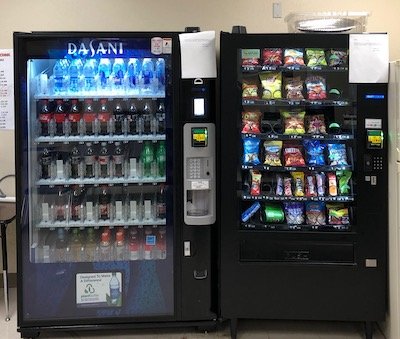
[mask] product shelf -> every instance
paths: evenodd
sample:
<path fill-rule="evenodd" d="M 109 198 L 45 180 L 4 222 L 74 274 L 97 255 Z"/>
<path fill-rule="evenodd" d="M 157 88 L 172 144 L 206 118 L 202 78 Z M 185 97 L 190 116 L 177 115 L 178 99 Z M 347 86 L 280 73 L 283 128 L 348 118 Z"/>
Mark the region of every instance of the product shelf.
<path fill-rule="evenodd" d="M 292 71 L 303 72 L 316 72 L 314 71 L 323 72 L 348 72 L 348 66 L 311 66 L 313 67 L 299 65 L 287 66 L 262 65 L 261 65 L 245 65 L 241 67 L 242 73 L 257 73 L 265 71 L 294 72 Z"/>
<path fill-rule="evenodd" d="M 71 185 L 75 185 L 84 186 L 88 185 L 93 186 L 106 185 L 110 186 L 123 184 L 125 187 L 129 184 L 151 184 L 155 185 L 166 182 L 166 177 L 165 176 L 161 177 L 149 177 L 141 178 L 137 177 L 133 178 L 95 178 L 73 179 L 39 179 L 36 183 L 37 186 L 47 186 L 52 187 L 61 185 L 67 187 Z"/>
<path fill-rule="evenodd" d="M 300 225 L 280 224 L 266 224 L 259 222 L 249 222 L 245 223 L 241 223 L 242 229 L 247 230 L 253 230 L 276 231 L 304 231 L 311 232 L 309 231 L 328 232 L 346 232 L 352 229 L 352 225 L 328 225 L 330 224 L 324 225 L 310 225 L 304 224 Z"/>
<path fill-rule="evenodd" d="M 242 133 L 242 138 L 258 138 L 264 140 L 302 140 L 311 139 L 331 141 L 342 140 L 354 140 L 355 138 L 353 134 L 290 134 L 292 135 L 286 134 L 264 133 L 254 134 L 256 133 Z"/>
<path fill-rule="evenodd" d="M 256 196 L 251 195 L 243 193 L 241 198 L 245 201 L 275 201 L 279 202 L 284 201 L 301 201 L 305 202 L 310 201 L 336 202 L 351 202 L 355 201 L 355 197 L 351 195 L 347 195 L 345 196 L 341 195 L 335 196 L 322 196 L 308 197 L 304 196 L 300 197 L 294 196 L 280 196 L 263 194 Z"/>
<path fill-rule="evenodd" d="M 278 99 L 271 99 L 265 100 L 267 99 L 249 98 L 242 98 L 242 106 L 266 106 L 289 107 L 293 108 L 310 107 L 316 107 L 314 108 L 323 107 L 352 107 L 356 103 L 348 99 L 336 100 L 328 100 L 330 99 L 322 100 L 312 100 L 304 99 L 300 100 Z"/>
<path fill-rule="evenodd" d="M 51 222 L 53 221 L 45 222 L 41 222 L 36 225 L 37 228 L 47 228 L 51 229 L 60 228 L 77 228 L 75 227 L 84 228 L 90 228 L 109 227 L 111 228 L 121 226 L 127 226 L 125 227 L 134 226 L 162 226 L 166 225 L 166 219 L 145 219 L 141 220 L 110 220 L 86 221 L 59 221 Z"/>
<path fill-rule="evenodd" d="M 307 172 L 305 171 L 314 172 L 329 172 L 343 170 L 353 170 L 353 166 L 351 165 L 326 166 L 295 166 L 297 167 L 291 166 L 277 166 L 257 165 L 241 165 L 242 170 L 257 170 L 262 171 L 285 172 L 289 172 L 298 171 Z"/>
<path fill-rule="evenodd" d="M 44 143 L 52 144 L 59 143 L 67 144 L 72 143 L 77 143 L 82 144 L 86 142 L 91 142 L 96 143 L 105 142 L 112 143 L 118 141 L 126 143 L 130 141 L 135 141 L 139 142 L 148 141 L 157 141 L 166 140 L 166 134 L 151 134 L 147 135 L 143 134 L 141 135 L 103 135 L 81 136 L 44 136 L 38 137 L 34 140 L 37 144 Z"/>

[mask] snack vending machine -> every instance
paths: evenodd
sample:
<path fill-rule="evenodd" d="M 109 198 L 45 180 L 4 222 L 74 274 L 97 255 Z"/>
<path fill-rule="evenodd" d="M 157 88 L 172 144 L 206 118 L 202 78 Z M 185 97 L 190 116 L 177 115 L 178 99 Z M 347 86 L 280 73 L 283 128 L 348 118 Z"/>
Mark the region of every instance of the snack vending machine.
<path fill-rule="evenodd" d="M 18 217 L 18 329 L 23 337 L 36 337 L 42 331 L 174 326 L 213 326 L 216 320 L 214 293 L 212 226 L 215 219 L 215 207 L 201 200 L 202 195 L 215 196 L 215 166 L 204 166 L 214 163 L 214 86 L 209 78 L 195 82 L 181 79 L 178 33 L 37 33 L 14 33 L 15 62 L 17 203 Z M 189 149 L 193 162 L 201 167 L 195 174 L 201 176 L 204 189 L 193 188 L 191 209 L 195 223 L 186 222 L 187 213 L 183 208 L 187 190 L 182 189 L 187 183 L 182 180 L 187 158 L 183 138 L 192 138 L 203 152 Z M 193 115 L 193 96 L 184 97 L 191 91 L 198 92 L 196 99 L 202 102 L 201 111 L 208 114 Z M 188 123 L 193 125 L 188 136 L 184 128 Z"/>
<path fill-rule="evenodd" d="M 257 34 L 221 33 L 221 112 L 218 120 L 220 137 L 219 154 L 220 198 L 221 316 L 231 320 L 232 335 L 236 336 L 237 318 L 254 318 L 359 321 L 365 322 L 367 337 L 372 335 L 372 322 L 385 319 L 386 306 L 387 242 L 388 217 L 387 204 L 387 84 L 349 84 L 349 34 Z"/>

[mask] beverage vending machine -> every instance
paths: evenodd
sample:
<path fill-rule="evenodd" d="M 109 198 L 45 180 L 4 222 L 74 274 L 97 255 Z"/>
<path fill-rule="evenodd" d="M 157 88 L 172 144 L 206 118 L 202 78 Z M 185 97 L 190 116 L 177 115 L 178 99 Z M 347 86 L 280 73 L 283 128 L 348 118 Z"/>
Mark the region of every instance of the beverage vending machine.
<path fill-rule="evenodd" d="M 231 320 L 232 337 L 236 337 L 237 319 L 248 318 L 357 321 L 365 322 L 367 338 L 372 337 L 372 322 L 385 320 L 386 308 L 388 206 L 387 125 L 387 83 L 349 83 L 349 61 L 352 57 L 348 34 L 259 34 L 221 33 L 221 111 L 218 119 L 220 136 L 219 154 L 220 192 L 219 191 L 221 278 L 221 317 Z"/>
<path fill-rule="evenodd" d="M 18 242 L 18 329 L 23 337 L 37 337 L 41 331 L 143 327 L 186 326 L 211 327 L 215 324 L 216 310 L 214 295 L 213 225 L 215 221 L 214 116 L 214 84 L 212 79 L 181 80 L 178 33 L 37 33 L 14 33 L 15 64 L 17 207 L 19 215 L 17 226 Z M 188 180 L 182 180 L 187 163 L 204 186 L 185 189 Z M 201 115 L 194 111 L 192 102 L 201 100 Z"/>

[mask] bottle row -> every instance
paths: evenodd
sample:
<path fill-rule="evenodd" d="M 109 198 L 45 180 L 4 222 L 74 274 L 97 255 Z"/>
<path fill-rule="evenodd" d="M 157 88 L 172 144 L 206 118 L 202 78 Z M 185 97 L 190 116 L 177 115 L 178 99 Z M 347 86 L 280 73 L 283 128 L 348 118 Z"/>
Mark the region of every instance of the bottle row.
<path fill-rule="evenodd" d="M 130 227 L 120 227 L 116 228 L 104 227 L 100 229 L 88 228 L 82 231 L 78 228 L 68 229 L 60 228 L 53 230 L 40 230 L 37 243 L 31 244 L 35 251 L 35 263 L 55 263 L 122 261 L 153 260 L 162 260 L 166 259 L 167 253 L 166 226 L 150 227 L 142 227 L 132 226 Z"/>
<path fill-rule="evenodd" d="M 44 99 L 37 102 L 37 110 L 38 114 L 37 127 L 37 135 L 43 137 L 50 137 L 89 136 L 130 135 L 165 134 L 165 107 L 163 101 L 149 100 L 129 100 L 125 101 L 121 100 L 116 100 L 110 101 L 106 99 L 101 99 L 97 102 L 92 99 L 85 99 L 83 103 L 76 99 L 68 101 L 60 99 L 53 101 Z"/>
<path fill-rule="evenodd" d="M 38 197 L 37 204 L 39 208 L 36 211 L 39 222 L 38 227 L 54 227 L 58 225 L 73 226 L 81 226 L 85 224 L 107 223 L 116 224 L 127 222 L 140 224 L 141 223 L 165 223 L 166 217 L 166 194 L 164 186 L 151 186 L 147 188 L 140 187 L 140 189 L 123 189 L 116 187 L 103 186 L 96 188 L 85 188 L 74 185 L 71 189 L 59 188 L 58 192 L 51 194 L 43 194 Z"/>
<path fill-rule="evenodd" d="M 52 66 L 52 74 L 43 72 L 36 78 L 37 82 L 37 93 L 43 95 L 66 94 L 84 95 L 90 93 L 96 92 L 113 93 L 126 93 L 126 92 L 145 95 L 165 95 L 166 80 L 165 71 L 166 66 L 164 58 L 133 58 L 127 59 L 119 58 L 85 59 L 76 58 L 71 60 L 63 59 L 55 60 L 54 66 L 49 65 L 50 70 Z"/>
<path fill-rule="evenodd" d="M 152 142 L 146 141 L 143 143 L 135 143 L 121 144 L 119 141 L 112 144 L 105 142 L 95 145 L 89 142 L 84 145 L 78 145 L 71 147 L 64 145 L 60 148 L 45 148 L 39 152 L 39 171 L 38 178 L 46 180 L 90 179 L 113 178 L 144 178 L 148 177 L 159 178 L 165 177 L 166 169 L 166 154 L 165 141 Z"/>

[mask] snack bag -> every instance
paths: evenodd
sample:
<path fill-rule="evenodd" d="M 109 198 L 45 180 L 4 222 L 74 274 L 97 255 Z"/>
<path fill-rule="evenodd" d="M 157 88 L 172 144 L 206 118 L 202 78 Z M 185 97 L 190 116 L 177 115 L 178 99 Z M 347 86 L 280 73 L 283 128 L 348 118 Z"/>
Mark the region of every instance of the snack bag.
<path fill-rule="evenodd" d="M 315 226 L 326 225 L 325 207 L 325 203 L 321 202 L 311 201 L 313 202 L 307 202 L 306 205 L 306 224 Z"/>
<path fill-rule="evenodd" d="M 317 196 L 317 193 L 316 180 L 314 175 L 307 175 L 306 178 L 306 196 L 309 197 L 313 197 Z"/>
<path fill-rule="evenodd" d="M 285 166 L 305 166 L 305 162 L 302 153 L 302 147 L 299 145 L 287 145 L 284 149 L 284 154 Z"/>
<path fill-rule="evenodd" d="M 264 208 L 264 212 L 265 220 L 268 223 L 280 223 L 284 221 L 284 214 L 281 206 L 280 205 L 270 204 L 265 204 Z"/>
<path fill-rule="evenodd" d="M 255 79 L 253 78 L 246 78 L 248 79 L 243 79 L 242 88 L 242 98 L 253 99 L 258 99 L 258 85 Z"/>
<path fill-rule="evenodd" d="M 291 173 L 294 183 L 294 188 L 295 186 L 294 192 L 294 196 L 299 197 L 303 197 L 304 195 L 304 172 L 293 172 Z"/>
<path fill-rule="evenodd" d="M 320 76 L 309 76 L 305 81 L 305 83 L 307 91 L 307 96 L 309 100 L 322 100 L 327 98 L 326 82 L 324 78 Z"/>
<path fill-rule="evenodd" d="M 246 222 L 261 208 L 261 204 L 259 202 L 255 202 L 247 209 L 242 213 L 241 218 L 242 222 Z"/>
<path fill-rule="evenodd" d="M 317 192 L 318 196 L 325 196 L 325 191 L 326 187 L 325 185 L 326 177 L 324 173 L 320 173 L 316 174 Z"/>
<path fill-rule="evenodd" d="M 278 196 L 282 196 L 284 191 L 284 186 L 283 179 L 282 175 L 278 174 L 276 176 L 276 190 L 275 194 Z"/>
<path fill-rule="evenodd" d="M 350 193 L 350 189 L 349 182 L 351 178 L 352 174 L 352 172 L 347 170 L 339 170 L 341 171 L 337 171 L 336 174 L 339 184 L 339 194 L 341 195 L 345 195 Z"/>
<path fill-rule="evenodd" d="M 282 64 L 282 49 L 280 48 L 264 48 L 262 52 L 263 64 L 263 65 L 270 66 L 281 66 Z"/>
<path fill-rule="evenodd" d="M 303 92 L 302 94 L 303 88 L 303 82 L 300 77 L 296 77 L 294 78 L 286 78 L 285 81 L 285 88 L 286 98 L 292 100 L 300 100 L 304 99 Z"/>
<path fill-rule="evenodd" d="M 243 157 L 243 164 L 248 165 L 258 165 L 260 164 L 259 155 L 259 144 L 260 140 L 257 138 L 244 138 L 243 141 L 244 154 Z"/>
<path fill-rule="evenodd" d="M 287 223 L 293 225 L 300 225 L 304 223 L 304 207 L 303 203 L 299 202 L 284 202 L 284 208 L 286 220 Z"/>
<path fill-rule="evenodd" d="M 304 56 L 303 49 L 285 49 L 284 54 L 284 66 L 293 66 L 295 65 L 304 66 Z"/>
<path fill-rule="evenodd" d="M 336 177 L 335 173 L 331 172 L 327 174 L 328 180 L 328 187 L 329 195 L 332 196 L 337 196 L 337 186 Z"/>
<path fill-rule="evenodd" d="M 282 85 L 282 73 L 280 72 L 264 72 L 259 74 L 260 79 L 263 90 L 262 99 L 267 99 L 265 100 L 274 99 L 281 99 L 282 97 L 281 89 Z"/>
<path fill-rule="evenodd" d="M 325 145 L 323 144 L 318 140 L 314 140 L 310 139 L 311 140 L 304 140 L 304 145 L 306 153 L 307 160 L 307 164 L 311 166 L 321 166 L 325 165 L 325 161 L 324 154 Z"/>
<path fill-rule="evenodd" d="M 341 50 L 331 49 L 328 54 L 328 65 L 333 67 L 334 66 L 343 66 L 347 65 L 348 55 L 347 50 Z"/>
<path fill-rule="evenodd" d="M 242 112 L 242 133 L 253 133 L 257 134 L 261 132 L 260 125 L 261 112 L 257 111 L 253 111 L 255 112 Z"/>
<path fill-rule="evenodd" d="M 297 112 L 283 111 L 282 110 L 281 115 L 283 121 L 284 129 L 284 134 L 304 134 L 305 132 L 304 122 L 305 112 L 303 111 Z"/>
<path fill-rule="evenodd" d="M 347 159 L 346 146 L 345 144 L 328 144 L 328 152 L 329 164 L 332 166 L 344 165 L 348 165 Z"/>
<path fill-rule="evenodd" d="M 275 140 L 273 141 L 264 141 L 265 160 L 264 163 L 265 165 L 274 166 L 282 166 L 281 159 L 282 141 Z"/>
<path fill-rule="evenodd" d="M 293 196 L 292 189 L 292 179 L 290 177 L 286 177 L 283 179 L 284 189 L 284 196 Z"/>
<path fill-rule="evenodd" d="M 327 66 L 327 63 L 325 57 L 325 53 L 323 49 L 315 48 L 310 48 L 306 49 L 306 54 L 308 62 L 307 61 L 307 66 L 311 67 L 320 66 Z"/>
<path fill-rule="evenodd" d="M 319 114 L 315 115 L 311 115 L 307 117 L 307 133 L 314 134 L 326 134 L 326 128 L 324 116 L 325 115 Z"/>
<path fill-rule="evenodd" d="M 343 205 L 345 204 L 327 204 L 328 214 L 328 223 L 331 225 L 347 225 L 350 223 L 349 212 L 348 208 Z"/>
<path fill-rule="evenodd" d="M 252 181 L 250 193 L 253 196 L 257 196 L 261 194 L 261 180 L 262 176 L 260 172 L 256 170 L 250 170 L 251 177 Z"/>

